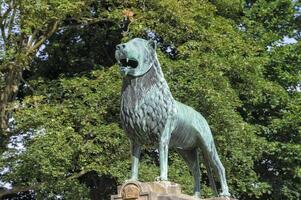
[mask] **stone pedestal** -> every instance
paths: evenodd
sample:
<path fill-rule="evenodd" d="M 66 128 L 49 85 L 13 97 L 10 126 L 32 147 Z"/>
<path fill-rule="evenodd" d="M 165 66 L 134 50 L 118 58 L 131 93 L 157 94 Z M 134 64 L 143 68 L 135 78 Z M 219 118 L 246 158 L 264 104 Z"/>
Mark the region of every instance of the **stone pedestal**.
<path fill-rule="evenodd" d="M 117 195 L 113 195 L 111 196 L 111 200 L 201 200 L 185 194 L 182 194 L 180 185 L 178 184 L 166 181 L 156 182 L 146 182 L 146 183 L 135 181 L 129 181 L 118 187 L 118 193 Z M 206 200 L 235 200 L 231 198 L 219 197 L 214 197 L 216 198 L 203 199 Z"/>

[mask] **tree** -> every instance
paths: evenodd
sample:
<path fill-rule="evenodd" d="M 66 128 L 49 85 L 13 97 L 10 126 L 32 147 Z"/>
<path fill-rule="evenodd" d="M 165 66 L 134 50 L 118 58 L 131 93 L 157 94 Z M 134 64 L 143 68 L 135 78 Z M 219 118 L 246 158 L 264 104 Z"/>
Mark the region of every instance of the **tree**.
<path fill-rule="evenodd" d="M 30 63 L 40 48 L 53 33 L 57 31 L 59 27 L 67 17 L 70 18 L 76 18 L 82 13 L 86 12 L 85 8 L 89 1 L 78 1 L 80 0 L 62 1 L 55 0 L 49 1 L 39 1 L 35 2 L 27 0 L 22 1 L 11 0 L 7 1 L 1 1 L 0 32 L 1 30 L 1 51 L 0 58 L 1 62 L 0 71 L 0 125 L 1 151 L 5 148 L 7 140 L 10 135 L 10 131 L 8 123 L 10 118 L 11 104 L 16 97 L 21 80 L 23 80 L 22 75 L 23 71 L 28 68 Z"/>
<path fill-rule="evenodd" d="M 15 123 L 15 137 L 22 137 L 26 149 L 20 152 L 10 147 L 1 158 L 1 165 L 7 172 L 1 175 L 2 181 L 11 181 L 14 189 L 34 190 L 35 198 L 48 199 L 60 196 L 67 199 L 76 195 L 81 198 L 106 199 L 127 177 L 129 170 L 128 142 L 119 124 L 119 96 L 121 81 L 113 58 L 115 45 L 134 37 L 151 38 L 159 42 L 158 54 L 164 72 L 175 98 L 193 107 L 204 115 L 212 128 L 220 157 L 225 166 L 231 194 L 240 199 L 298 199 L 299 191 L 300 170 L 298 158 L 300 150 L 300 94 L 297 90 L 299 82 L 300 70 L 299 43 L 286 46 L 276 46 L 277 42 L 287 35 L 293 35 L 296 28 L 294 4 L 290 1 L 192 1 L 153 0 L 149 1 L 94 1 L 89 8 L 93 18 L 102 19 L 93 24 L 78 24 L 71 20 L 65 22 L 68 26 L 56 32 L 49 38 L 46 46 L 30 64 L 30 68 L 23 73 L 26 84 L 20 85 L 14 113 Z M 170 156 L 170 179 L 183 185 L 185 192 L 190 193 L 192 189 L 192 180 L 185 163 L 173 152 Z M 156 151 L 152 149 L 143 150 L 140 176 L 143 181 L 153 181 L 158 173 L 158 156 Z M 208 183 L 204 166 L 202 166 L 202 176 L 203 196 L 209 196 L 213 192 L 207 187 Z"/>
<path fill-rule="evenodd" d="M 300 162 L 297 158 L 301 150 L 299 142 L 300 140 L 300 107 L 298 102 L 300 102 L 300 80 L 301 76 L 300 65 L 300 42 L 298 36 L 300 32 L 300 26 L 298 26 L 300 11 L 300 2 L 296 1 L 249 1 L 245 10 L 245 16 L 242 23 L 246 34 L 261 42 L 266 49 L 267 61 L 263 69 L 264 77 L 270 82 L 262 88 L 261 94 L 257 96 L 255 101 L 245 101 L 245 109 L 242 113 L 246 121 L 253 124 L 258 127 L 258 135 L 267 139 L 265 149 L 262 157 L 256 161 L 256 166 L 255 170 L 260 174 L 261 180 L 267 181 L 271 187 L 271 191 L 263 196 L 264 199 L 296 199 L 300 198 Z M 295 44 L 285 44 L 284 38 L 291 38 L 295 38 Z"/>

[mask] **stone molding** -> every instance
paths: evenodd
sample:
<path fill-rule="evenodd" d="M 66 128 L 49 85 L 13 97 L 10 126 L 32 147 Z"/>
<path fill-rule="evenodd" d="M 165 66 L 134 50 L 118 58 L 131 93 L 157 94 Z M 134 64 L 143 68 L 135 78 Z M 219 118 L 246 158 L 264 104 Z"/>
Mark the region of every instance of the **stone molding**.
<path fill-rule="evenodd" d="M 131 181 L 127 181 L 122 185 L 118 187 L 118 193 L 117 195 L 113 195 L 111 196 L 111 200 L 201 200 L 199 199 L 182 193 L 181 188 L 179 184 L 167 181 L 147 182 Z M 235 200 L 235 199 L 227 197 L 216 197 L 212 198 L 202 199 L 203 200 Z"/>

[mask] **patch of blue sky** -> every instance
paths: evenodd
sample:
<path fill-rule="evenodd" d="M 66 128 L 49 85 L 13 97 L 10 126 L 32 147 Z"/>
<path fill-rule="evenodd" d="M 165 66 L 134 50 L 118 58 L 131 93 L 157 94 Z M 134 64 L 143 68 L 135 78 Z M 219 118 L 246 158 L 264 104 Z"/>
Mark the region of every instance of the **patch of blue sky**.
<path fill-rule="evenodd" d="M 285 36 L 282 41 L 282 42 L 284 45 L 287 44 L 293 44 L 299 42 L 294 38 L 290 38 L 292 37 Z"/>

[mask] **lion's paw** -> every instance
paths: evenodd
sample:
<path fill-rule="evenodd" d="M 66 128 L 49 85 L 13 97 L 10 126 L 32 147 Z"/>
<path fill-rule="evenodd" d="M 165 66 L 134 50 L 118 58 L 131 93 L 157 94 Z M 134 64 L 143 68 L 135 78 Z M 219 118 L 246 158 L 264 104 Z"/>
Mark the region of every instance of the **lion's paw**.
<path fill-rule="evenodd" d="M 201 197 L 200 192 L 195 192 L 193 196 L 194 198 L 199 200 Z"/>
<path fill-rule="evenodd" d="M 222 197 L 226 200 L 231 200 L 230 196 L 231 196 L 229 192 L 222 192 L 221 194 L 220 192 L 220 197 Z"/>
<path fill-rule="evenodd" d="M 126 179 L 125 182 L 127 182 L 138 181 L 138 179 L 136 178 L 129 178 L 131 179 Z"/>
<path fill-rule="evenodd" d="M 157 176 L 155 179 L 156 182 L 167 181 L 169 181 L 165 178 L 160 177 L 162 176 Z"/>

